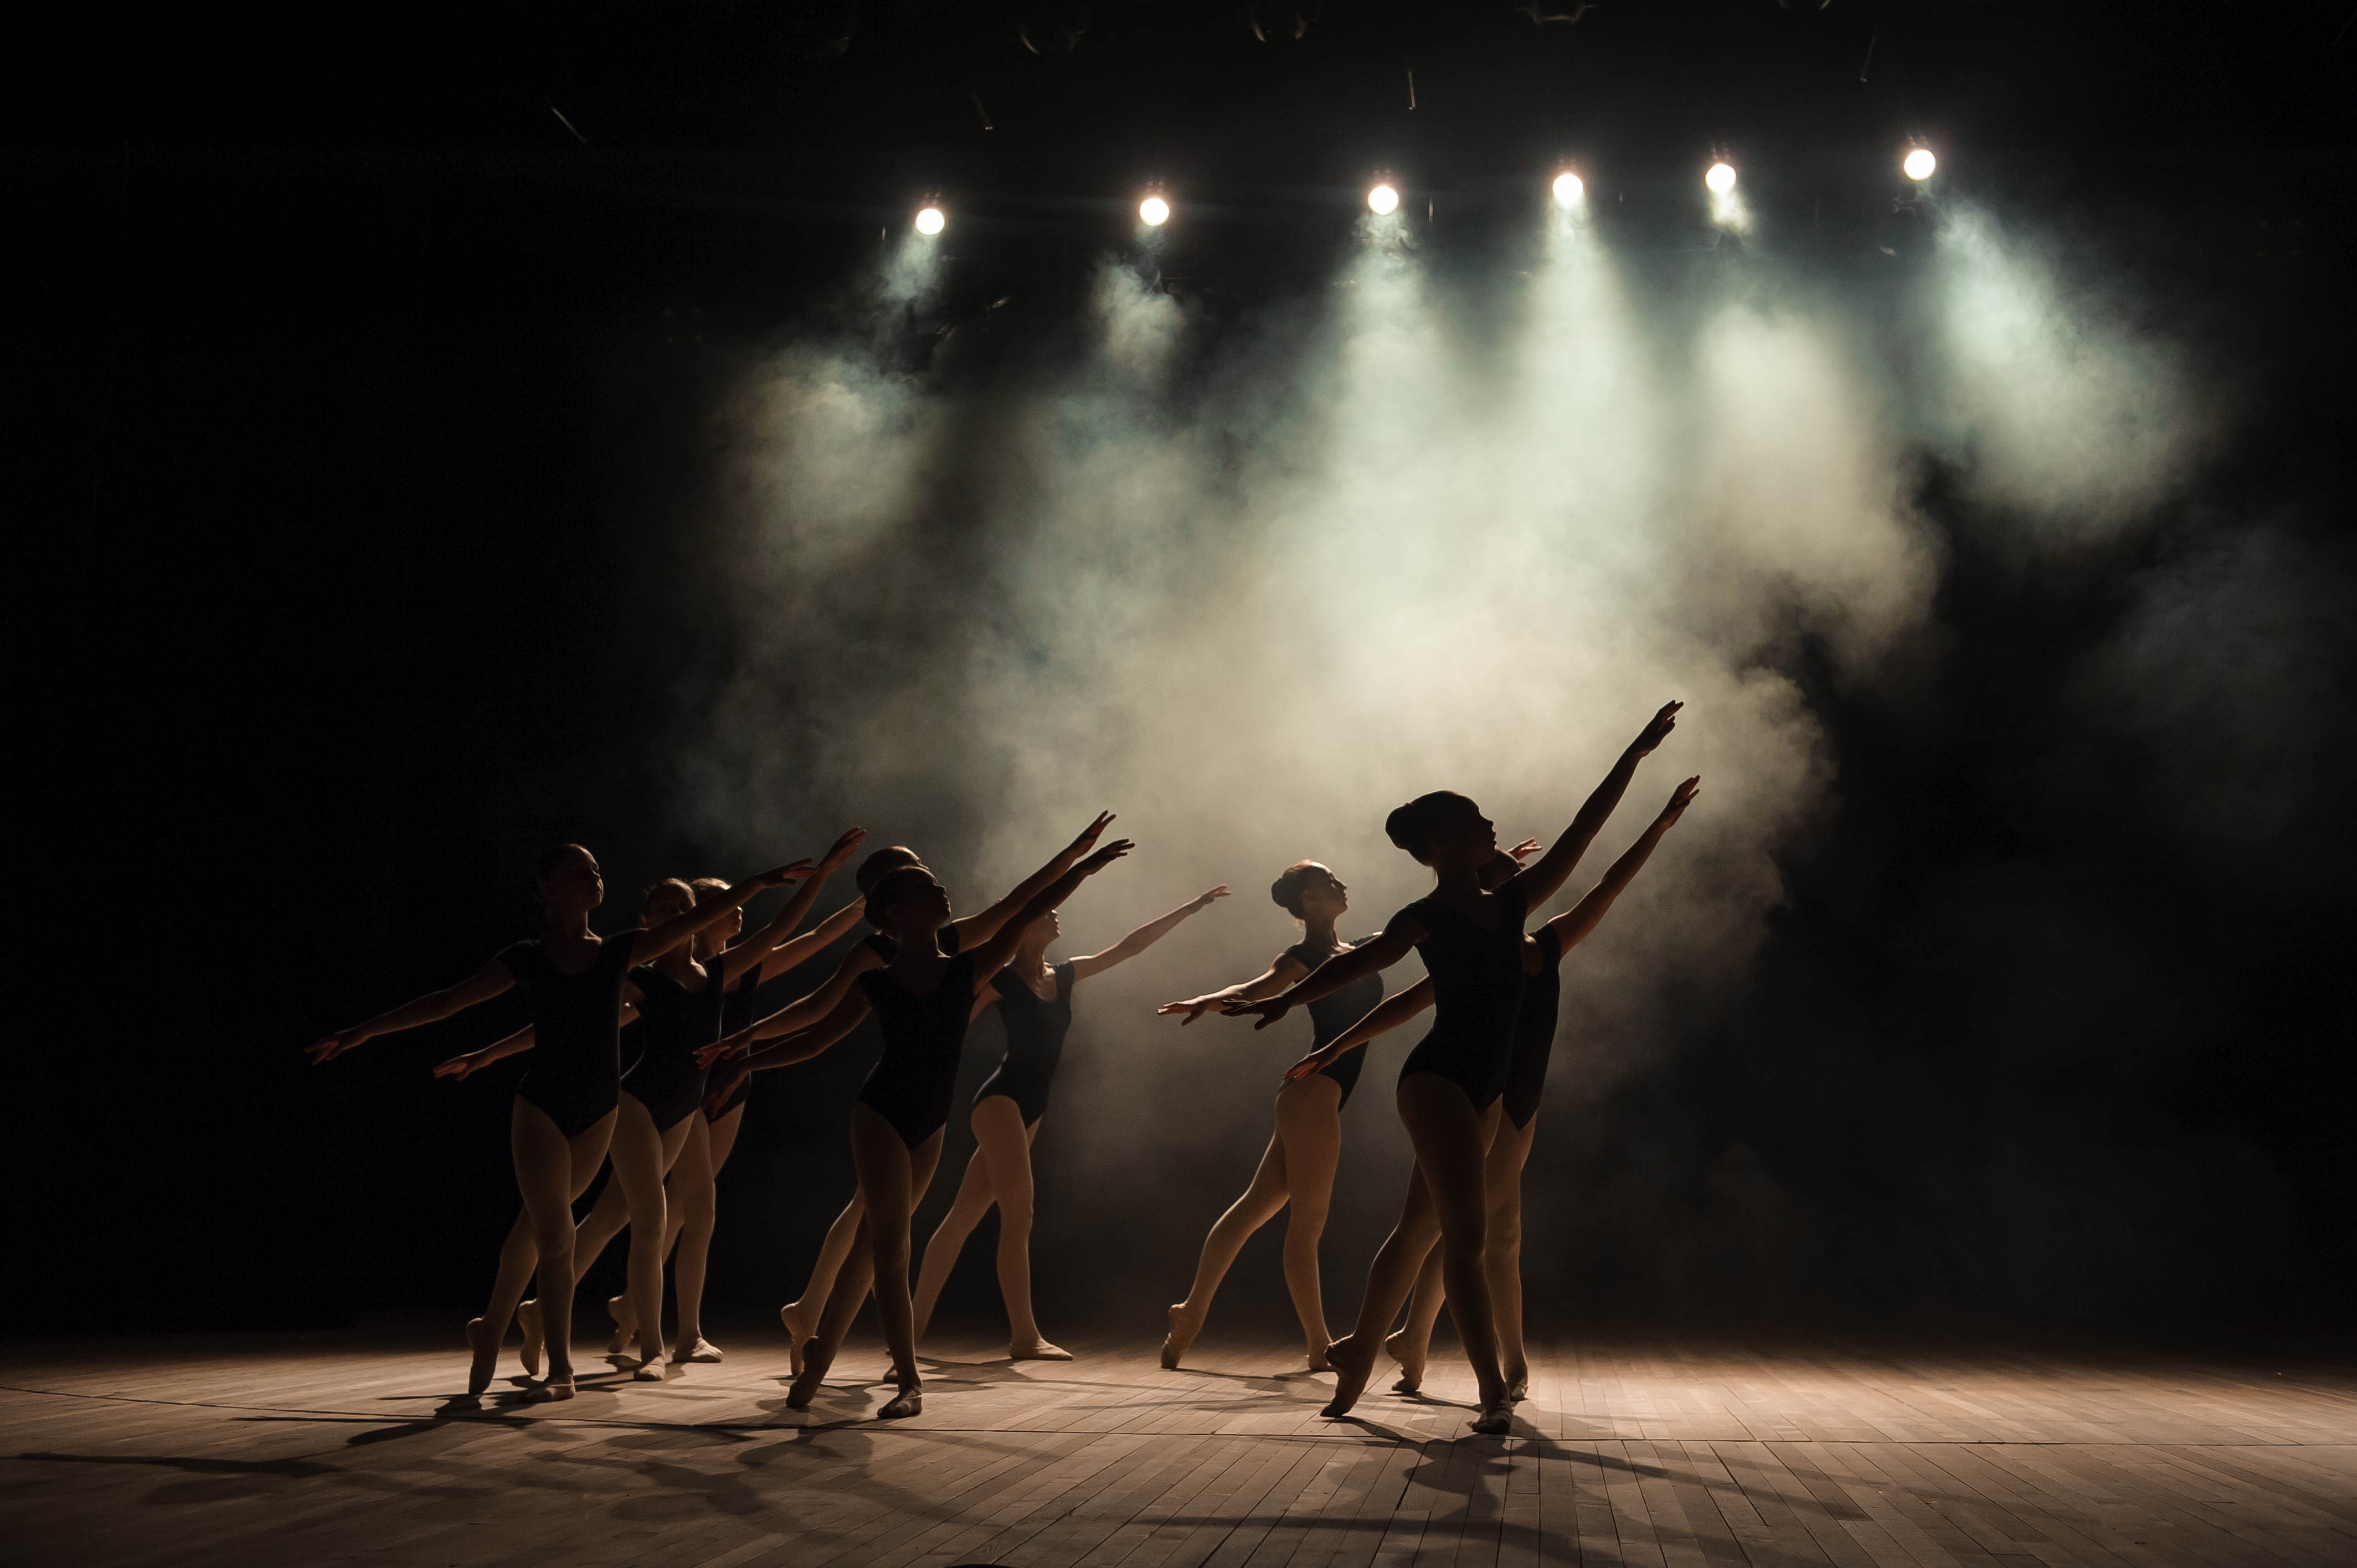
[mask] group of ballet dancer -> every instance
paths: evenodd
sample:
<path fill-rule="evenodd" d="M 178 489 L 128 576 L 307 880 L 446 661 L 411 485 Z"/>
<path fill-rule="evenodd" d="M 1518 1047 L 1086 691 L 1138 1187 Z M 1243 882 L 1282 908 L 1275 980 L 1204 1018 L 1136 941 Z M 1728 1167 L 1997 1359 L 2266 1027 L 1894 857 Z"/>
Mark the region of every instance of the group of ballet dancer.
<path fill-rule="evenodd" d="M 485 1313 L 468 1323 L 471 1396 L 488 1389 L 511 1326 L 521 1326 L 528 1400 L 573 1397 L 571 1307 L 577 1282 L 620 1229 L 630 1229 L 626 1291 L 610 1301 L 614 1354 L 641 1380 L 663 1378 L 662 1294 L 668 1256 L 677 1319 L 670 1363 L 719 1361 L 699 1322 L 717 1174 L 735 1144 L 753 1072 L 811 1059 L 875 1014 L 884 1047 L 849 1112 L 856 1191 L 830 1230 L 803 1293 L 780 1314 L 791 1337 L 791 1409 L 808 1408 L 866 1297 L 877 1299 L 898 1392 L 877 1414 L 897 1419 L 922 1409 L 916 1348 L 963 1245 L 992 1206 L 1001 1212 L 996 1271 L 1015 1359 L 1070 1359 L 1040 1334 L 1032 1308 L 1028 1252 L 1034 1194 L 1030 1157 L 1081 983 L 1140 953 L 1229 890 L 1212 887 L 1094 954 L 1049 962 L 1062 903 L 1134 846 L 1100 841 L 1114 819 L 1104 813 L 1002 900 L 963 918 L 915 851 L 898 845 L 867 854 L 855 875 L 860 897 L 797 935 L 826 880 L 860 849 L 864 830 L 846 831 L 819 862 L 795 861 L 732 886 L 716 877 L 657 882 L 643 896 L 639 926 L 600 939 L 588 924 L 605 892 L 597 859 L 576 843 L 549 851 L 536 871 L 544 934 L 506 947 L 469 978 L 317 1041 L 308 1053 L 324 1063 L 373 1037 L 439 1021 L 522 984 L 532 1001 L 532 1025 L 434 1069 L 458 1079 L 518 1051 L 533 1053 L 511 1105 L 509 1137 L 522 1200 Z M 1309 1011 L 1314 1047 L 1283 1075 L 1273 1136 L 1246 1189 L 1210 1229 L 1187 1297 L 1171 1306 L 1161 1365 L 1179 1368 L 1243 1241 L 1288 1208 L 1283 1270 L 1313 1369 L 1336 1376 L 1328 1417 L 1350 1412 L 1386 1349 L 1400 1365 L 1402 1392 L 1421 1384 L 1432 1326 L 1445 1300 L 1478 1384 L 1477 1433 L 1504 1432 L 1528 1385 L 1520 1280 L 1520 1190 L 1556 1026 L 1559 961 L 1602 918 L 1696 795 L 1699 778 L 1685 779 L 1638 839 L 1577 905 L 1526 934 L 1526 917 L 1555 897 L 1679 714 L 1674 701 L 1654 714 L 1551 847 L 1528 839 L 1504 851 L 1475 801 L 1446 790 L 1420 796 L 1388 815 L 1387 836 L 1435 875 L 1434 889 L 1357 942 L 1339 935 L 1350 889 L 1329 866 L 1306 859 L 1285 869 L 1270 893 L 1303 930 L 1258 976 L 1159 1008 L 1186 1026 L 1213 1009 L 1267 1027 L 1298 1006 Z M 1415 1155 L 1398 1220 L 1374 1258 L 1354 1327 L 1338 1340 L 1327 1336 L 1317 1257 L 1340 1155 L 1340 1114 L 1365 1061 L 1361 1047 L 1431 1007 L 1432 1026 L 1404 1061 L 1394 1097 Z M 1007 1051 L 971 1104 L 976 1150 L 909 1285 L 910 1221 L 938 1164 L 968 1025 L 989 1004 L 1000 1008 Z M 753 1016 L 757 990 L 847 935 L 862 918 L 873 929 L 815 992 L 765 1017 Z M 795 891 L 770 924 L 743 940 L 743 907 L 759 892 L 791 884 Z M 1415 949 L 1426 977 L 1387 997 L 1380 973 Z M 573 1206 L 608 1159 L 614 1176 L 577 1224 Z M 622 1071 L 619 1031 L 635 1019 L 639 1057 Z"/>

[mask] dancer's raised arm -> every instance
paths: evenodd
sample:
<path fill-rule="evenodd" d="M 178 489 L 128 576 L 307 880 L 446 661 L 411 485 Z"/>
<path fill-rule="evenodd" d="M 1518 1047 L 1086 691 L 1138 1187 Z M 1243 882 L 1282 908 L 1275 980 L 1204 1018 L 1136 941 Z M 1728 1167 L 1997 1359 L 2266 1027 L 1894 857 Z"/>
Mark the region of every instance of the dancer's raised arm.
<path fill-rule="evenodd" d="M 816 868 L 807 860 L 800 860 L 760 874 L 708 900 L 691 904 L 686 909 L 653 927 L 622 934 L 635 940 L 629 956 L 632 965 L 647 964 L 716 923 L 764 890 L 811 877 Z"/>
<path fill-rule="evenodd" d="M 1288 952 L 1280 953 L 1259 976 L 1195 997 L 1166 1004 L 1157 1010 L 1158 1015 L 1183 1015 L 1180 1019 L 1182 1027 L 1193 1022 L 1206 1011 L 1222 1007 L 1233 1001 L 1258 1001 L 1278 994 L 1308 972 L 1309 967 Z"/>
<path fill-rule="evenodd" d="M 880 963 L 872 947 L 863 943 L 845 955 L 831 976 L 817 990 L 699 1051 L 698 1058 L 707 1063 L 724 1057 L 740 1055 L 760 1041 L 800 1033 L 822 1024 L 848 995 L 858 994 L 855 983 L 858 975 Z M 855 903 L 830 918 L 829 926 L 840 919 L 845 930 L 864 908 L 864 903 Z"/>
<path fill-rule="evenodd" d="M 1132 930 L 1113 946 L 1093 954 L 1076 957 L 1070 961 L 1075 981 L 1100 973 L 1144 951 L 1195 912 L 1208 907 L 1214 900 L 1230 896 L 1228 887 L 1222 884 L 1205 892 L 1162 917 Z"/>
<path fill-rule="evenodd" d="M 1314 1075 L 1347 1053 L 1397 1027 L 1431 1006 L 1434 999 L 1433 983 L 1428 976 L 1407 988 L 1386 998 L 1326 1047 L 1314 1050 L 1286 1071 L 1283 1081 L 1290 1082 Z"/>
<path fill-rule="evenodd" d="M 1057 908 L 1076 890 L 1082 882 L 1126 854 L 1134 844 L 1125 838 L 1098 850 L 1063 872 L 1041 888 L 1011 918 L 1004 921 L 974 953 L 974 989 L 980 996 L 996 972 L 1013 957 L 1028 927 Z M 1107 813 L 1082 838 L 1091 841 L 1112 818 Z"/>
<path fill-rule="evenodd" d="M 1653 849 L 1699 793 L 1699 775 L 1682 781 L 1656 818 L 1608 870 L 1604 876 L 1573 908 L 1545 923 L 1556 935 L 1562 948 L 1568 950 L 1597 927 L 1614 902 L 1646 863 Z"/>
<path fill-rule="evenodd" d="M 1426 936 L 1426 928 L 1416 916 L 1405 908 L 1394 916 L 1380 936 L 1329 959 L 1280 994 L 1263 1000 L 1235 1000 L 1223 1004 L 1222 1011 L 1229 1016 L 1256 1016 L 1256 1030 L 1282 1019 L 1293 1007 L 1321 998 L 1362 977 L 1382 971 L 1406 955 Z"/>
<path fill-rule="evenodd" d="M 1041 891 L 1068 873 L 1082 856 L 1089 854 L 1114 817 L 1112 812 L 1102 812 L 1074 840 L 1004 897 L 978 914 L 950 922 L 957 937 L 957 950 L 969 950 L 998 933 L 1015 915 L 1033 901 Z M 1026 922 L 1015 922 L 1018 932 Z"/>
<path fill-rule="evenodd" d="M 1672 701 L 1660 709 L 1584 803 L 1566 832 L 1534 864 L 1525 867 L 1505 884 L 1518 889 L 1523 909 L 1534 912 L 1558 892 L 1620 800 L 1640 762 L 1661 744 L 1673 730 L 1683 702 Z"/>
<path fill-rule="evenodd" d="M 728 948 L 719 955 L 720 980 L 724 986 L 732 985 L 747 972 L 776 957 L 811 910 L 825 881 L 856 852 L 866 833 L 865 828 L 854 827 L 843 833 L 772 920 L 750 937 Z M 850 919 L 856 919 L 858 909 L 856 903 L 847 908 Z"/>
<path fill-rule="evenodd" d="M 511 972 L 496 957 L 473 974 L 458 983 L 422 995 L 361 1024 L 325 1036 L 306 1048 L 315 1066 L 329 1061 L 377 1036 L 398 1032 L 442 1020 L 506 992 L 515 983 Z"/>

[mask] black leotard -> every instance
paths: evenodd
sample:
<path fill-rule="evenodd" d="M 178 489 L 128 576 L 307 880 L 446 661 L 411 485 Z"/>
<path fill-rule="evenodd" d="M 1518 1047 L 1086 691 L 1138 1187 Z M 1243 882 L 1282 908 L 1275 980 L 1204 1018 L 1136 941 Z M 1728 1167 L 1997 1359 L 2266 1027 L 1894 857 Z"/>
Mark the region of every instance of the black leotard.
<path fill-rule="evenodd" d="M 723 1036 L 734 1035 L 755 1022 L 756 994 L 759 988 L 762 964 L 757 963 L 737 978 L 737 983 L 723 995 L 720 1028 Z M 707 1122 L 716 1122 L 748 1101 L 753 1075 L 748 1072 L 740 1077 L 736 1086 L 717 1109 L 706 1108 Z"/>
<path fill-rule="evenodd" d="M 1513 1031 L 1507 1085 L 1503 1092 L 1504 1112 L 1517 1130 L 1528 1126 L 1539 1108 L 1557 1023 L 1560 992 L 1559 966 L 1563 954 L 1560 935 L 1551 925 L 1543 927 L 1530 939 L 1539 957 L 1538 972 L 1525 975 L 1523 995 Z"/>
<path fill-rule="evenodd" d="M 1496 1101 L 1505 1088 L 1513 1028 L 1523 987 L 1521 950 L 1524 912 L 1521 895 L 1510 886 L 1495 894 L 1499 923 L 1496 930 L 1484 929 L 1466 915 L 1429 897 L 1409 906 L 1427 933 L 1416 946 L 1435 986 L 1434 1021 L 1429 1032 L 1405 1059 L 1401 1078 L 1418 1072 L 1436 1073 L 1458 1084 L 1478 1112 Z"/>
<path fill-rule="evenodd" d="M 1038 1122 L 1047 1108 L 1049 1088 L 1071 1020 L 1071 996 L 1076 976 L 1070 961 L 1051 966 L 1055 999 L 1046 1002 L 1009 969 L 1003 969 L 992 979 L 1007 1039 L 1006 1056 L 974 1094 L 975 1103 L 996 1094 L 1015 1101 L 1026 1127 Z"/>
<path fill-rule="evenodd" d="M 638 930 L 632 929 L 605 938 L 590 968 L 577 974 L 565 974 L 549 961 L 539 940 L 518 941 L 499 953 L 499 961 L 532 996 L 536 1044 L 516 1095 L 543 1111 L 568 1139 L 589 1127 L 618 1105 L 619 1071 L 619 1017 L 622 989 Z"/>
<path fill-rule="evenodd" d="M 1371 973 L 1349 983 L 1335 992 L 1307 1004 L 1313 1026 L 1313 1049 L 1320 1048 L 1348 1030 L 1383 999 L 1384 988 L 1381 973 Z M 1367 1053 L 1364 1047 L 1351 1050 L 1319 1069 L 1319 1074 L 1336 1080 L 1341 1091 L 1336 1109 L 1345 1106 L 1363 1069 Z M 1287 949 L 1286 954 L 1313 972 L 1326 961 L 1361 944 L 1346 943 L 1330 955 L 1321 955 L 1305 943 Z"/>
<path fill-rule="evenodd" d="M 897 954 L 898 940 L 886 933 L 877 932 L 865 939 L 866 944 L 888 965 Z M 940 928 L 938 942 L 943 956 L 954 956 L 960 951 L 960 939 L 956 925 L 951 924 Z"/>
<path fill-rule="evenodd" d="M 666 1131 L 696 1111 L 702 1100 L 708 1069 L 696 1059 L 696 1050 L 719 1039 L 722 1012 L 726 999 L 716 976 L 708 976 L 701 991 L 690 992 L 659 970 L 650 966 L 631 970 L 630 978 L 642 993 L 638 1031 L 642 1048 L 640 1058 L 623 1077 L 620 1085 L 645 1107 L 658 1132 Z"/>
<path fill-rule="evenodd" d="M 974 1000 L 973 956 L 968 953 L 951 959 L 938 984 L 923 996 L 913 993 L 883 971 L 867 971 L 857 977 L 878 1020 L 884 1040 L 884 1050 L 856 1098 L 885 1117 L 911 1149 L 947 1124 L 958 1066 Z"/>

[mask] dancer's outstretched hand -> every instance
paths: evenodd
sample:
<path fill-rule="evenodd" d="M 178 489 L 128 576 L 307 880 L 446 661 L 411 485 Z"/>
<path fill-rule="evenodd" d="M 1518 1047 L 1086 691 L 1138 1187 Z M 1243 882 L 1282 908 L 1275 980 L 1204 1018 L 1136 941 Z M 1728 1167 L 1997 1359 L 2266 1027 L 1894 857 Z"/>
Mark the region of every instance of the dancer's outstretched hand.
<path fill-rule="evenodd" d="M 1157 1008 L 1157 1015 L 1179 1015 L 1182 1027 L 1194 1022 L 1206 1012 L 1221 1004 L 1216 1002 L 1199 998 L 1172 1002 Z"/>
<path fill-rule="evenodd" d="M 361 1044 L 368 1036 L 363 1029 L 354 1027 L 327 1036 L 306 1048 L 313 1065 L 321 1065 L 337 1058 Z"/>
<path fill-rule="evenodd" d="M 1230 897 L 1230 888 L 1225 885 L 1220 885 L 1198 896 L 1189 905 L 1190 910 L 1197 910 L 1205 908 L 1217 899 Z"/>
<path fill-rule="evenodd" d="M 707 1092 L 704 1101 L 704 1109 L 708 1113 L 716 1114 L 738 1086 L 749 1074 L 749 1069 L 737 1065 L 713 1075 L 707 1081 Z"/>
<path fill-rule="evenodd" d="M 697 1047 L 694 1054 L 699 1066 L 709 1067 L 714 1063 L 724 1058 L 734 1058 L 745 1055 L 751 1044 L 748 1031 L 741 1031 L 705 1047 Z"/>
<path fill-rule="evenodd" d="M 1699 793 L 1700 776 L 1694 776 L 1680 783 L 1660 814 L 1658 821 L 1665 828 L 1675 823 Z"/>
<path fill-rule="evenodd" d="M 433 1068 L 433 1076 L 463 1081 L 488 1063 L 479 1052 L 467 1052 L 446 1060 Z"/>
<path fill-rule="evenodd" d="M 1135 846 L 1133 841 L 1120 839 L 1097 851 L 1081 863 L 1076 868 L 1082 875 L 1092 875 L 1124 856 Z"/>
<path fill-rule="evenodd" d="M 1282 1019 L 1291 1009 L 1293 1004 L 1282 996 L 1260 1001 L 1232 1000 L 1222 1004 L 1222 1010 L 1224 1015 L 1238 1017 L 1250 1015 L 1256 1017 L 1255 1029 L 1261 1029 Z"/>
<path fill-rule="evenodd" d="M 1108 811 L 1100 813 L 1067 847 L 1066 854 L 1077 856 L 1087 853 L 1114 819 L 1114 814 Z"/>
<path fill-rule="evenodd" d="M 821 869 L 829 872 L 838 868 L 855 853 L 866 837 L 866 829 L 855 826 L 845 831 L 826 854 L 821 864 Z"/>
<path fill-rule="evenodd" d="M 1683 706 L 1683 701 L 1671 701 L 1660 710 L 1641 734 L 1631 749 L 1641 756 L 1648 755 L 1666 738 L 1674 729 L 1677 714 Z"/>
<path fill-rule="evenodd" d="M 1287 1082 L 1297 1081 L 1320 1071 L 1337 1058 L 1337 1055 L 1330 1047 L 1313 1051 L 1286 1069 L 1281 1081 Z"/>
<path fill-rule="evenodd" d="M 1530 838 L 1510 847 L 1504 852 L 1520 864 L 1542 851 L 1544 846 L 1540 841 L 1534 838 Z"/>
<path fill-rule="evenodd" d="M 760 874 L 750 880 L 753 886 L 763 888 L 774 887 L 804 880 L 813 875 L 818 867 L 809 859 L 801 859 Z"/>

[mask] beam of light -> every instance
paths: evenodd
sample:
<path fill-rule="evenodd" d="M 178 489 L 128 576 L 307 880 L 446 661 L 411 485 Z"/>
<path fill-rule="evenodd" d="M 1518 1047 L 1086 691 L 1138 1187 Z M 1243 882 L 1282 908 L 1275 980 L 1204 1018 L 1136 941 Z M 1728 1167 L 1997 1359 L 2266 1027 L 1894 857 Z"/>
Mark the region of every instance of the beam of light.
<path fill-rule="evenodd" d="M 1168 220 L 1171 209 L 1166 200 L 1157 196 L 1148 196 L 1141 202 L 1138 209 L 1140 220 L 1149 227 L 1159 227 Z"/>
<path fill-rule="evenodd" d="M 1559 206 L 1568 209 L 1579 206 L 1584 197 L 1584 185 L 1578 176 L 1569 171 L 1556 176 L 1552 187 L 1555 200 Z"/>
<path fill-rule="evenodd" d="M 939 207 L 930 205 L 921 209 L 915 217 L 915 227 L 920 233 L 930 237 L 938 235 L 944 231 L 946 224 L 945 215 Z"/>
<path fill-rule="evenodd" d="M 1398 208 L 1399 199 L 1397 191 L 1389 184 L 1377 184 L 1369 190 L 1367 200 L 1370 209 L 1378 216 L 1388 216 Z"/>
<path fill-rule="evenodd" d="M 1937 158 L 1930 149 L 1917 146 L 1906 155 L 1902 163 L 1902 171 L 1910 179 L 1920 182 L 1928 179 L 1937 169 Z"/>
<path fill-rule="evenodd" d="M 1737 172 L 1731 165 L 1722 161 L 1712 164 L 1706 172 L 1704 182 L 1714 195 L 1726 196 L 1733 191 L 1737 184 Z"/>

